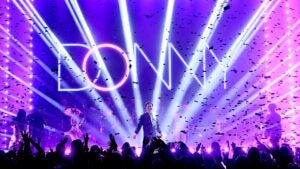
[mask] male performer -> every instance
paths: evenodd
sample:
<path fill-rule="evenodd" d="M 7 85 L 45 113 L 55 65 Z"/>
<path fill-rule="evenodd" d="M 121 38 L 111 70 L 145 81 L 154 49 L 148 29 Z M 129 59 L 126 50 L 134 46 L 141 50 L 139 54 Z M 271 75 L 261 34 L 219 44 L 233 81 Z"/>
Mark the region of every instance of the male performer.
<path fill-rule="evenodd" d="M 282 134 L 281 119 L 281 117 L 276 111 L 277 106 L 273 103 L 268 106 L 270 113 L 267 118 L 266 121 L 266 125 L 265 136 L 270 139 L 269 140 L 273 147 L 274 148 L 279 148 L 279 142 L 281 138 Z"/>
<path fill-rule="evenodd" d="M 144 137 L 147 137 L 151 139 L 152 137 L 161 136 L 161 131 L 159 127 L 158 121 L 155 116 L 153 112 L 152 113 L 153 105 L 153 104 L 149 102 L 147 103 L 146 104 L 146 112 L 140 116 L 138 124 L 134 134 L 133 137 L 135 139 L 137 134 L 138 134 L 141 128 L 142 127 L 143 127 Z"/>

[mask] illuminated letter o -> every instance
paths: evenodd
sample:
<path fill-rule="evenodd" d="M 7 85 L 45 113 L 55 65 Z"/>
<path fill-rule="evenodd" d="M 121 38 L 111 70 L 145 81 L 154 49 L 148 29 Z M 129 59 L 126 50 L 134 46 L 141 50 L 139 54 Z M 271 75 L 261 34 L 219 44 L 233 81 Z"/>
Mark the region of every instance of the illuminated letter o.
<path fill-rule="evenodd" d="M 103 91 L 111 91 L 116 89 L 123 85 L 128 78 L 129 76 L 129 64 L 128 57 L 124 51 L 122 49 L 115 45 L 111 44 L 100 44 L 90 50 L 89 51 L 85 56 L 83 62 L 82 67 L 84 75 L 88 81 L 90 85 L 98 90 Z M 119 52 L 125 62 L 125 69 L 126 69 L 124 74 L 120 81 L 112 86 L 106 87 L 100 86 L 93 83 L 89 77 L 86 70 L 87 66 L 87 63 L 88 59 L 92 53 L 93 53 L 97 50 L 101 49 L 102 48 L 110 48 L 115 50 Z"/>

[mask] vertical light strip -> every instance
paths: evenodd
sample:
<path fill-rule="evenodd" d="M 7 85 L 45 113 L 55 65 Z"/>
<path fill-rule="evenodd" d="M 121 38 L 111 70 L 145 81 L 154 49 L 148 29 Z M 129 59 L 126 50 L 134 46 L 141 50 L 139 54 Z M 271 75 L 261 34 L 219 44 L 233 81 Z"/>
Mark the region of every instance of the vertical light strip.
<path fill-rule="evenodd" d="M 296 130 L 297 118 L 298 118 L 296 114 L 294 98 L 294 92 L 290 92 L 294 89 L 298 87 L 297 86 L 294 81 L 295 81 L 294 78 L 296 73 L 291 71 L 289 72 L 288 73 L 288 89 L 290 94 L 288 98 L 289 106 L 289 110 L 293 115 L 292 114 L 292 118 L 289 119 L 288 125 L 289 129 L 286 129 L 288 134 L 287 136 L 291 137 L 291 144 L 294 146 L 296 146 L 296 134 L 294 133 Z M 287 59 L 289 60 L 288 65 L 289 68 L 294 66 L 294 59 L 292 51 L 292 33 L 290 29 L 291 29 L 291 13 L 289 1 L 287 0 L 284 5 L 285 7 L 284 11 L 286 20 L 286 29 L 288 34 L 288 38 L 286 42 L 287 50 Z"/>
<path fill-rule="evenodd" d="M 143 113 L 143 102 L 141 96 L 138 77 L 137 72 L 138 72 L 136 55 L 134 52 L 133 40 L 131 28 L 131 24 L 128 11 L 127 2 L 123 0 L 119 0 L 119 7 L 121 15 L 122 25 L 123 29 L 123 33 L 125 37 L 126 45 L 127 50 L 131 66 L 131 78 L 132 86 L 134 94 L 135 104 L 136 115 L 139 116 Z"/>
<path fill-rule="evenodd" d="M 28 49 L 30 50 L 29 53 L 29 55 L 27 55 L 28 61 L 28 68 L 30 72 L 29 78 L 29 82 L 28 82 L 30 87 L 33 87 L 33 74 L 34 76 L 33 70 L 34 72 L 33 67 L 33 58 L 32 60 L 33 52 L 33 36 L 32 38 L 33 32 L 33 21 L 31 21 L 33 20 L 29 21 L 28 28 L 28 32 L 29 36 L 28 39 L 29 45 Z M 33 103 L 32 95 L 33 93 L 31 89 L 29 87 L 29 98 L 26 99 L 29 99 L 25 101 L 29 104 L 28 110 L 29 109 L 31 112 L 33 108 L 32 101 Z M 33 3 L 34 0 L 32 0 Z M 25 17 L 24 19 L 26 19 Z"/>
<path fill-rule="evenodd" d="M 18 41 L 25 45 L 29 50 L 28 54 L 22 54 L 24 53 L 20 46 L 14 46 L 14 50 L 11 48 L 9 57 L 16 61 L 9 62 L 8 69 L 11 73 L 19 75 L 27 84 L 31 83 L 33 77 L 32 70 L 32 66 L 33 61 L 30 55 L 32 55 L 32 42 L 31 44 L 32 38 L 31 36 L 32 32 L 32 28 L 31 24 L 17 8 L 17 7 L 10 3 L 11 12 L 10 13 L 10 17 L 13 18 L 9 21 L 10 27 L 10 32 L 7 32 L 15 37 L 18 37 Z M 32 108 L 29 101 L 32 96 L 32 91 L 27 87 L 17 82 L 10 77 L 9 84 L 10 82 L 10 95 L 16 96 L 19 100 L 9 100 L 9 111 L 16 112 L 20 109 L 24 109 L 28 114 Z M 24 67 L 17 66 L 20 62 Z M 24 71 L 23 68 L 27 69 L 27 71 Z M 11 38 L 11 42 L 13 42 L 12 40 Z M 12 44 L 14 43 L 9 43 Z"/>
<path fill-rule="evenodd" d="M 3 72 L 4 73 L 0 73 L 0 79 L 2 82 L 3 86 L 0 94 L 0 98 L 2 102 L 0 109 L 1 114 L 0 117 L 1 121 L 3 119 L 4 124 L 0 129 L 1 134 L 0 139 L 3 144 L 1 144 L 0 148 L 6 150 L 8 147 L 8 138 L 11 136 L 7 134 L 6 124 L 10 122 L 9 121 L 8 115 L 13 115 L 6 113 L 8 108 L 8 106 L 9 84 L 8 77 L 7 73 Z M 5 67 L 3 68 L 8 68 L 9 59 L 7 58 L 9 55 L 9 51 L 10 47 L 9 42 L 10 41 L 9 37 L 4 34 L 6 33 L 0 32 L 0 36 L 2 37 L 0 40 L 0 48 L 1 56 L 4 56 L 0 58 L 0 66 Z M 0 7 L 0 12 L 2 15 L 0 17 L 0 25 L 2 25 L 6 31 L 9 31 L 10 14 L 9 5 L 9 1 L 5 0 L 0 0 L 1 8 Z"/>
<path fill-rule="evenodd" d="M 174 0 L 168 0 L 168 2 L 165 20 L 162 37 L 161 43 L 161 47 L 159 55 L 158 70 L 158 74 L 162 76 L 160 77 L 163 77 L 165 67 L 164 69 L 164 67 L 166 60 L 167 47 L 171 30 L 171 28 L 170 30 L 173 13 L 174 5 Z M 156 80 L 153 93 L 152 100 L 153 106 L 154 104 L 153 111 L 154 113 L 158 113 L 160 105 L 158 105 L 159 103 L 159 99 L 161 91 L 161 87 L 162 85 L 161 81 L 157 76 Z M 172 85 L 171 76 L 169 73 L 169 87 L 173 86 Z"/>

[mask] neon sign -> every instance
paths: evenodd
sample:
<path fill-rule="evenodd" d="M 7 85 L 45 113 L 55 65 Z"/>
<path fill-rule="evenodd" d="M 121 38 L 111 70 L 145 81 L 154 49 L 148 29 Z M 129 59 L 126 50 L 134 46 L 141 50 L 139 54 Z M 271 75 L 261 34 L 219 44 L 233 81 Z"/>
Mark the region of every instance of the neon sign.
<path fill-rule="evenodd" d="M 129 61 L 125 51 L 116 45 L 107 43 L 103 44 L 99 44 L 95 47 L 91 48 L 89 46 L 82 44 L 63 44 L 63 46 L 83 47 L 88 49 L 88 51 L 85 55 L 83 59 L 82 66 L 83 75 L 88 83 L 82 83 L 86 86 L 80 88 L 70 87 L 65 87 L 61 86 L 60 80 L 58 80 L 58 91 L 80 91 L 85 90 L 91 87 L 96 89 L 100 91 L 112 91 L 117 89 L 121 87 L 127 80 L 130 74 L 129 67 Z M 101 86 L 95 83 L 95 82 L 99 76 L 100 72 L 99 71 L 97 76 L 94 80 L 89 77 L 87 69 L 88 67 L 88 60 L 92 54 L 99 50 L 104 48 L 108 48 L 112 49 L 116 51 L 120 54 L 125 65 L 125 70 L 122 76 L 120 81 L 110 86 Z M 171 50 L 175 52 L 177 56 L 184 65 L 189 72 L 199 85 L 204 88 L 206 87 L 206 66 L 204 61 L 203 64 L 203 73 L 202 75 L 203 79 L 202 83 L 200 80 L 196 75 L 196 74 L 187 63 L 181 55 L 173 45 L 172 43 L 168 43 L 168 58 L 169 62 L 168 69 L 168 82 L 164 79 L 155 66 L 154 66 L 149 58 L 139 46 L 136 42 L 134 48 L 134 57 L 136 57 L 138 50 L 147 62 L 156 74 L 157 76 L 165 86 L 167 88 L 170 90 L 172 89 L 172 68 L 171 61 L 172 57 L 171 54 Z M 226 87 L 226 76 L 227 68 L 221 64 L 217 57 L 213 54 L 214 58 L 222 69 L 224 74 L 224 90 Z M 61 74 L 61 69 L 59 64 L 58 68 L 58 73 Z M 63 61 L 62 57 L 60 55 L 59 59 L 59 63 Z M 205 47 L 208 49 L 208 46 Z M 212 51 L 209 52 L 214 53 Z M 70 67 L 73 65 L 69 65 Z M 204 58 L 205 60 L 205 53 Z"/>
<path fill-rule="evenodd" d="M 116 89 L 122 86 L 128 78 L 129 76 L 129 64 L 128 57 L 124 51 L 122 49 L 115 45 L 111 44 L 99 44 L 99 45 L 89 51 L 84 57 L 82 66 L 83 72 L 90 85 L 98 90 L 103 91 L 111 91 Z M 125 71 L 120 81 L 112 86 L 107 87 L 103 87 L 95 84 L 89 77 L 87 70 L 87 63 L 88 59 L 92 53 L 93 53 L 97 50 L 102 48 L 110 48 L 115 50 L 118 51 L 121 55 L 125 64 Z"/>

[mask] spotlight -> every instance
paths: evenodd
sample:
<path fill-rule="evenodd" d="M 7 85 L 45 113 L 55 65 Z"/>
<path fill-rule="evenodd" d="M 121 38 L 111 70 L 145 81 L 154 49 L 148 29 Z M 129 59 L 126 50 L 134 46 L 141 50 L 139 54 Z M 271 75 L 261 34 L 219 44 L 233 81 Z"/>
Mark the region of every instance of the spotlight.
<path fill-rule="evenodd" d="M 274 148 L 273 147 L 272 143 L 268 143 L 268 145 L 270 148 Z"/>
<path fill-rule="evenodd" d="M 224 150 L 227 154 L 229 152 L 229 148 L 227 147 L 226 146 Z"/>
<path fill-rule="evenodd" d="M 206 151 L 209 155 L 212 151 L 211 147 L 208 147 L 206 150 Z"/>
<path fill-rule="evenodd" d="M 195 149 L 191 148 L 189 148 L 189 150 L 191 153 L 195 153 Z"/>
<path fill-rule="evenodd" d="M 248 148 L 244 147 L 241 149 L 246 153 L 247 153 L 247 149 Z"/>
<path fill-rule="evenodd" d="M 67 157 L 68 156 L 71 154 L 71 149 L 70 148 L 66 148 L 64 153 Z"/>
<path fill-rule="evenodd" d="M 135 151 L 137 156 L 140 156 L 142 151 L 142 149 L 140 148 L 136 148 L 136 150 Z"/>

